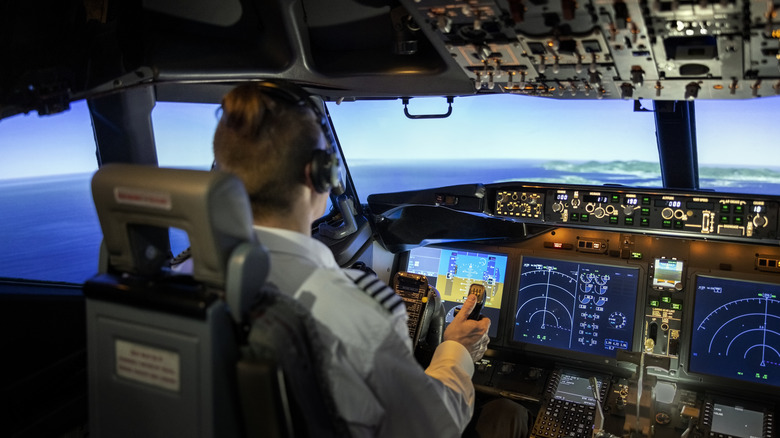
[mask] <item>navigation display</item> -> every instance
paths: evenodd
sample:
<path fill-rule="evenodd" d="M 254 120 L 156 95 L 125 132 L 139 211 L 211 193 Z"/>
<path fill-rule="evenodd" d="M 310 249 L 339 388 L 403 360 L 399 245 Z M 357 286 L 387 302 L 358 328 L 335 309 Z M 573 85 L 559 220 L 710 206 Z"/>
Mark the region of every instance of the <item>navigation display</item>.
<path fill-rule="evenodd" d="M 471 283 L 481 283 L 486 289 L 486 301 L 481 313 L 492 320 L 488 334 L 492 337 L 496 337 L 498 332 L 501 301 L 503 296 L 507 262 L 507 254 L 477 252 L 455 249 L 427 247 L 422 247 L 411 249 L 406 271 L 427 276 L 429 283 L 439 291 L 447 314 L 445 323 L 450 323 L 454 317 L 455 308 L 461 306 L 467 296 Z"/>
<path fill-rule="evenodd" d="M 774 284 L 697 275 L 691 345 L 690 371 L 705 374 L 771 385 L 780 386 L 780 300 L 780 285 Z"/>
<path fill-rule="evenodd" d="M 585 263 L 534 257 L 523 257 L 513 336 L 513 340 L 551 347 L 611 357 L 615 356 L 618 349 L 630 350 L 632 345 L 636 299 L 639 281 L 639 268 Z"/>

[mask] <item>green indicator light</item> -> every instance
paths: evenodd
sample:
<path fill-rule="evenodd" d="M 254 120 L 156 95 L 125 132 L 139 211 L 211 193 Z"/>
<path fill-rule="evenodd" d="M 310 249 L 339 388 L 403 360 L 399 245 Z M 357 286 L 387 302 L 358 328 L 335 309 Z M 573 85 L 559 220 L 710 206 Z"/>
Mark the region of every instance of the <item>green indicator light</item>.
<path fill-rule="evenodd" d="M 642 259 L 643 256 L 641 252 L 632 252 L 631 254 L 631 258 L 634 259 Z"/>
<path fill-rule="evenodd" d="M 672 309 L 675 310 L 680 310 L 682 309 L 682 305 L 678 303 L 673 303 L 672 305 Z"/>
<path fill-rule="evenodd" d="M 740 376 L 742 376 L 745 374 L 742 372 L 738 372 L 736 373 Z"/>
<path fill-rule="evenodd" d="M 662 302 L 667 303 L 671 303 L 671 297 L 662 297 L 661 300 Z"/>
<path fill-rule="evenodd" d="M 657 300 L 651 300 L 650 302 L 650 306 L 653 307 L 658 307 L 659 305 L 659 301 Z"/>
<path fill-rule="evenodd" d="M 611 198 L 613 203 L 615 203 L 619 202 L 619 195 L 612 195 L 612 197 Z"/>

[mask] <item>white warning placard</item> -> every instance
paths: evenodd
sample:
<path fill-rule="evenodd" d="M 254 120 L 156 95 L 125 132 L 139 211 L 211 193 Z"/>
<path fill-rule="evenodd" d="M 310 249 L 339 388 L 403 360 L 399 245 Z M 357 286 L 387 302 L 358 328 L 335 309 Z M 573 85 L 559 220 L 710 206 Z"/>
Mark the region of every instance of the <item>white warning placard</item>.
<path fill-rule="evenodd" d="M 115 339 L 116 371 L 118 376 L 168 390 L 179 392 L 180 386 L 180 358 L 177 352 L 146 346 L 141 344 Z"/>

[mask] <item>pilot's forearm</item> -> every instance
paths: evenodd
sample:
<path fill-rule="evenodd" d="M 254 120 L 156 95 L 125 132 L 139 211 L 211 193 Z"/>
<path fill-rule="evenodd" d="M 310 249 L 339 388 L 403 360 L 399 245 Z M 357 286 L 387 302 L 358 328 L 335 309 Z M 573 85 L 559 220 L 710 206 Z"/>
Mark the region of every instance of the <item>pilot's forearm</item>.
<path fill-rule="evenodd" d="M 384 409 L 384 415 L 379 436 L 386 437 L 402 436 L 407 437 L 458 437 L 470 421 L 474 407 L 474 390 L 471 380 L 473 364 L 465 348 L 459 344 L 446 342 L 439 347 L 429 368 L 430 373 L 424 371 L 414 359 L 411 350 L 400 336 L 392 334 L 379 346 L 369 378 L 370 384 Z"/>
<path fill-rule="evenodd" d="M 443 341 L 437 348 L 425 373 L 429 376 L 443 383 L 450 390 L 443 393 L 443 397 L 448 406 L 449 411 L 460 411 L 457 418 L 465 418 L 462 428 L 466 426 L 473 412 L 475 393 L 473 384 L 471 379 L 474 371 L 474 364 L 468 350 L 458 342 L 452 341 Z"/>

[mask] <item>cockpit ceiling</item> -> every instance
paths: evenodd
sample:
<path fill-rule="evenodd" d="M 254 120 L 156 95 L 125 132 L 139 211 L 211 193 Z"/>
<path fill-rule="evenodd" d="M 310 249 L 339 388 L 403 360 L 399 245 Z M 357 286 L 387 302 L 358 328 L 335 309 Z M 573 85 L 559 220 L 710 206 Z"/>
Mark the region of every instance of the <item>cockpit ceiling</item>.
<path fill-rule="evenodd" d="M 162 89 L 168 84 L 224 82 L 255 78 L 284 77 L 306 84 L 330 98 L 507 93 L 565 99 L 747 99 L 780 94 L 780 27 L 775 0 L 591 0 L 587 1 L 515 0 L 222 0 L 121 2 L 108 0 L 40 0 L 27 2 L 4 2 L 1 10 L 4 21 L 1 52 L 7 68 L 0 72 L 0 116 L 36 109 L 43 113 L 58 111 L 71 100 L 138 84 L 153 83 Z"/>

